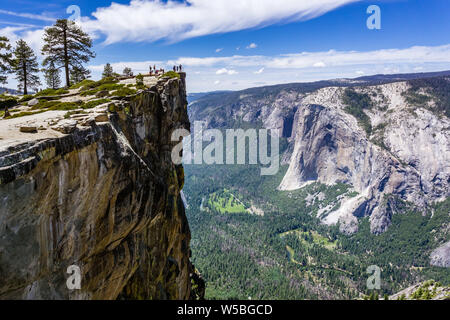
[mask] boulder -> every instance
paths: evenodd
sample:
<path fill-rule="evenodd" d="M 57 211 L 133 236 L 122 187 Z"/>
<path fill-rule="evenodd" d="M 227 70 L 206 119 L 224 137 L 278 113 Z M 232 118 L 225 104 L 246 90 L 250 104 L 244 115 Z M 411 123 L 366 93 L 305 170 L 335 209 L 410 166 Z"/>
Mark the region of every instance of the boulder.
<path fill-rule="evenodd" d="M 35 98 L 34 98 L 29 101 L 28 102 L 28 106 L 32 107 L 33 106 L 37 105 L 39 102 L 39 100 Z"/>
<path fill-rule="evenodd" d="M 36 133 L 37 131 L 37 127 L 33 126 L 29 126 L 25 125 L 20 127 L 20 132 L 27 133 Z"/>
<path fill-rule="evenodd" d="M 89 118 L 85 118 L 80 121 L 80 125 L 83 126 L 91 126 L 95 125 L 96 122 L 94 117 L 87 117 Z"/>
<path fill-rule="evenodd" d="M 78 123 L 76 120 L 70 120 L 72 119 L 68 120 L 63 120 L 59 122 L 55 125 L 51 127 L 54 130 L 60 132 L 64 134 L 69 134 L 75 131 Z"/>
<path fill-rule="evenodd" d="M 109 120 L 108 115 L 105 113 L 101 113 L 103 114 L 97 114 L 95 117 L 95 122 L 108 122 Z"/>

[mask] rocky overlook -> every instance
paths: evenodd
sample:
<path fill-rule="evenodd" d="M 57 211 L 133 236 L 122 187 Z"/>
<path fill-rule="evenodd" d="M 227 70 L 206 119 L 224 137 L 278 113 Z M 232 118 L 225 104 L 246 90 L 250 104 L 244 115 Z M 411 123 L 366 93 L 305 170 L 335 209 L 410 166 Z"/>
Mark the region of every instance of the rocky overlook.
<path fill-rule="evenodd" d="M 181 128 L 189 129 L 184 74 L 170 77 L 145 77 L 141 83 L 134 78 L 117 81 L 85 81 L 69 89 L 40 93 L 33 97 L 24 97 L 0 122 L 0 299 L 188 299 L 191 295 L 191 279 L 194 269 L 189 260 L 190 248 L 190 232 L 180 194 L 184 181 L 183 167 L 171 163 L 171 131 Z M 67 269 L 71 264 L 81 268 L 81 290 L 69 290 L 66 285 Z"/>

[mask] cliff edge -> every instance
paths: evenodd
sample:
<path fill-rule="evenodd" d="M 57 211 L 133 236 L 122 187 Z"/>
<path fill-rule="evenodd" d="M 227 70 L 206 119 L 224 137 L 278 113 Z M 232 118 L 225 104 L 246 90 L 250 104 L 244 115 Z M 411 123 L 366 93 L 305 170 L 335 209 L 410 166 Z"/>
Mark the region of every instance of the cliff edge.
<path fill-rule="evenodd" d="M 191 277 L 194 269 L 189 260 L 190 248 L 190 232 L 180 194 L 184 181 L 183 167 L 172 164 L 171 155 L 173 143 L 170 139 L 173 130 L 182 128 L 189 129 L 184 73 L 177 77 L 145 78 L 145 85 L 138 89 L 121 90 L 132 86 L 131 82 L 115 83 L 117 91 L 93 90 L 93 82 L 57 97 L 41 97 L 31 100 L 20 107 L 38 111 L 28 113 L 14 109 L 11 116 L 0 121 L 0 299 L 188 299 L 191 295 Z M 73 268 L 81 271 L 81 288 L 71 290 L 68 286 Z"/>

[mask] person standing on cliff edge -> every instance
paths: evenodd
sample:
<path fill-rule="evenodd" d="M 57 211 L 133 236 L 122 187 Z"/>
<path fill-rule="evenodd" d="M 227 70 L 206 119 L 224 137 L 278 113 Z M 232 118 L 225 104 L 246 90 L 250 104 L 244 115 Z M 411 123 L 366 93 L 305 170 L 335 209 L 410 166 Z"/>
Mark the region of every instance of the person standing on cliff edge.
<path fill-rule="evenodd" d="M 8 110 L 8 106 L 6 106 L 5 109 L 3 119 L 5 119 L 10 116 L 11 116 Z"/>

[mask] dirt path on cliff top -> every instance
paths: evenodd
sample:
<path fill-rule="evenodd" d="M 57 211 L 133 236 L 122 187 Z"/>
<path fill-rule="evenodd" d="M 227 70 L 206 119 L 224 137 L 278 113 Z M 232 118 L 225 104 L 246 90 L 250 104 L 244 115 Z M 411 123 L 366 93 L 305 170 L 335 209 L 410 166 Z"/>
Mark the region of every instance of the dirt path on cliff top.
<path fill-rule="evenodd" d="M 52 138 L 56 138 L 64 135 L 54 130 L 50 129 L 49 124 L 51 122 L 59 119 L 63 119 L 66 111 L 48 111 L 42 113 L 26 116 L 10 119 L 0 119 L 0 151 L 17 144 L 43 139 Z M 38 128 L 42 127 L 47 130 L 40 130 L 36 133 L 26 133 L 20 132 L 20 127 L 24 126 L 33 126 Z"/>

